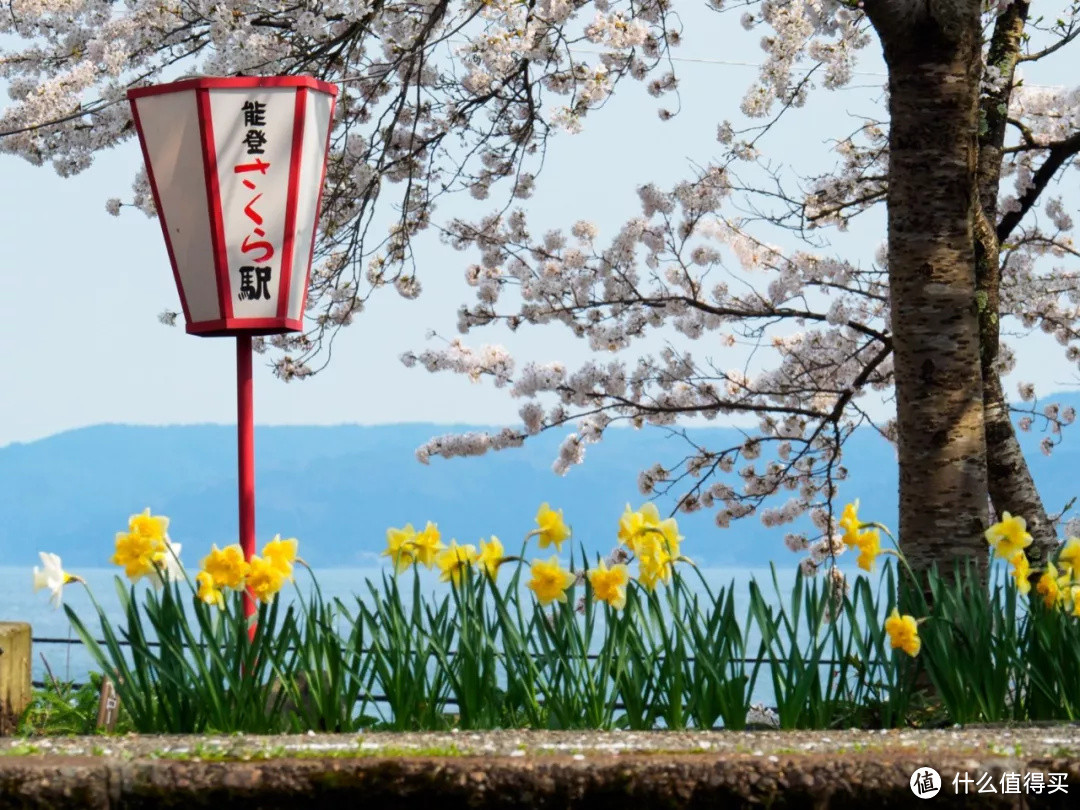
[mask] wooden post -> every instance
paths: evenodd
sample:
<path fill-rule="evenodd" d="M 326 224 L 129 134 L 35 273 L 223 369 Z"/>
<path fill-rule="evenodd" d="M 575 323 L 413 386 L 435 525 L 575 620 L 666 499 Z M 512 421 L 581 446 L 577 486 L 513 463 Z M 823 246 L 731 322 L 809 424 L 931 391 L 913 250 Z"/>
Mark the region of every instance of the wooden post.
<path fill-rule="evenodd" d="M 103 677 L 99 697 L 99 707 L 96 726 L 99 730 L 114 731 L 119 712 L 119 697 L 111 680 L 107 677 Z"/>
<path fill-rule="evenodd" d="M 0 622 L 0 735 L 12 735 L 17 729 L 18 720 L 31 701 L 32 693 L 31 658 L 31 627 L 28 623 L 16 622 Z"/>

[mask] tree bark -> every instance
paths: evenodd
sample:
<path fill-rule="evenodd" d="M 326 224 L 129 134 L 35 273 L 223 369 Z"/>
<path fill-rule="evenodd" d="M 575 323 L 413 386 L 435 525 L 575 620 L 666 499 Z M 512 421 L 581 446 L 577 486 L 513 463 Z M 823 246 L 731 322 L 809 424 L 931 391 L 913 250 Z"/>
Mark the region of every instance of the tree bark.
<path fill-rule="evenodd" d="M 930 0 L 925 4 L 887 0 L 868 0 L 865 7 L 881 39 L 889 72 L 890 106 L 888 228 L 888 259 L 897 410 L 900 480 L 899 539 L 908 562 L 918 571 L 936 564 L 946 574 L 964 557 L 985 560 L 985 542 L 987 483 L 979 325 L 975 293 L 974 221 L 978 205 L 976 173 L 981 44 L 978 0 Z"/>
<path fill-rule="evenodd" d="M 984 380 L 984 405 L 989 493 L 995 510 L 999 515 L 1005 511 L 1024 517 L 1034 542 L 1025 551 L 1033 569 L 1041 567 L 1057 544 L 1056 532 L 1047 515 L 1016 437 L 999 375 L 992 370 Z"/>
<path fill-rule="evenodd" d="M 976 224 L 976 299 L 979 312 L 980 343 L 989 495 L 995 511 L 999 516 L 1005 511 L 1024 517 L 1034 542 L 1027 552 L 1033 568 L 1038 568 L 1057 544 L 1056 532 L 1047 515 L 1018 442 L 1000 376 L 995 366 L 1000 342 L 1000 247 L 996 232 L 998 196 L 1009 99 L 1029 6 L 1024 0 L 1014 0 L 996 20 L 986 60 L 1000 75 L 999 88 L 985 92 L 980 103 L 978 176 L 979 202 Z"/>

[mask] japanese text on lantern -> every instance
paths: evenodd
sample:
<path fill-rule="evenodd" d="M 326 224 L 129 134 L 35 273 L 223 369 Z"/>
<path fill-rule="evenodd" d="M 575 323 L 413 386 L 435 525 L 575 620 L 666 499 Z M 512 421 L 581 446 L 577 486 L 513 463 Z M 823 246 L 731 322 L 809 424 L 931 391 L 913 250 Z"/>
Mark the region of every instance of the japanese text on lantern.
<path fill-rule="evenodd" d="M 245 255 L 256 254 L 249 257 L 252 263 L 239 268 L 241 285 L 237 297 L 242 300 L 270 299 L 271 266 L 267 264 L 275 255 L 275 249 L 262 226 L 264 221 L 255 206 L 262 196 L 258 191 L 257 181 L 266 177 L 270 163 L 261 159 L 267 141 L 264 129 L 266 125 L 265 103 L 249 100 L 243 103 L 242 108 L 244 134 L 243 139 L 247 154 L 252 160 L 234 166 L 233 172 L 243 176 L 242 183 L 253 195 L 242 210 L 252 224 L 252 232 L 245 236 L 240 249 Z"/>

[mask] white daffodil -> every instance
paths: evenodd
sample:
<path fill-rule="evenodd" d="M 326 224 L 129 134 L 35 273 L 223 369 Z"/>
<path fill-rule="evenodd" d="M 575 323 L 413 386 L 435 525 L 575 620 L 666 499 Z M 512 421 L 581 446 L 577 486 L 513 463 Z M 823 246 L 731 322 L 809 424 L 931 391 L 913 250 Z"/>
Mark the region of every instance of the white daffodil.
<path fill-rule="evenodd" d="M 73 582 L 82 580 L 63 571 L 60 557 L 54 553 L 38 552 L 44 568 L 39 568 L 35 566 L 33 570 L 34 586 L 35 591 L 45 588 L 49 588 L 51 592 L 50 602 L 54 608 L 59 608 L 62 600 L 62 590 L 64 585 Z"/>
<path fill-rule="evenodd" d="M 164 539 L 165 547 L 164 556 L 156 570 L 156 575 L 152 580 L 155 587 L 160 588 L 164 583 L 178 581 L 183 578 L 183 567 L 179 560 L 182 544 L 172 542 L 167 534 Z"/>

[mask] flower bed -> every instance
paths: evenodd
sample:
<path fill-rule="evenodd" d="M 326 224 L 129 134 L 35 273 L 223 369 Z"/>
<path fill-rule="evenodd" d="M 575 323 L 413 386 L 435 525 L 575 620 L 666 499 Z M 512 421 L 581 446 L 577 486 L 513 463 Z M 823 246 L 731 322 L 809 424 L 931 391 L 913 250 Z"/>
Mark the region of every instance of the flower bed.
<path fill-rule="evenodd" d="M 606 559 L 563 566 L 558 557 L 571 535 L 561 512 L 542 505 L 518 555 L 508 555 L 497 537 L 475 546 L 443 543 L 436 525 L 388 529 L 386 554 L 394 568 L 352 602 L 325 598 L 299 555 L 297 540 L 276 537 L 248 562 L 238 547 L 212 548 L 193 577 L 180 562 L 180 547 L 167 536 L 168 519 L 144 511 L 117 535 L 114 563 L 123 567 L 128 583 L 117 578 L 124 617 L 115 627 L 95 600 L 102 644 L 81 616 L 65 606 L 73 627 L 120 696 L 127 724 L 143 732 L 248 732 L 524 728 L 577 729 L 743 729 L 759 678 L 772 686 L 775 721 L 783 728 L 881 727 L 1016 720 L 1075 720 L 1080 713 L 1080 599 L 1080 540 L 1071 540 L 1038 578 L 1035 599 L 1028 601 L 1032 574 L 1023 550 L 1031 540 L 1021 519 L 1006 515 L 986 533 L 993 552 L 1009 561 L 1013 575 L 986 588 L 974 563 L 949 576 L 915 576 L 896 549 L 881 549 L 881 525 L 859 521 L 856 502 L 844 509 L 832 547 L 858 549 L 861 574 L 850 584 L 835 566 L 823 580 L 798 575 L 788 594 L 773 580 L 774 599 L 752 580 L 745 612 L 736 611 L 735 584 L 713 590 L 681 550 L 683 539 L 673 518 L 663 520 L 651 504 L 621 515 L 617 547 Z M 59 605 L 64 587 L 82 580 L 65 572 L 56 556 L 44 554 L 34 579 Z M 449 592 L 425 599 L 416 570 L 436 567 Z M 311 578 L 311 588 L 297 588 L 295 603 L 284 607 L 279 591 L 299 576 Z M 555 556 L 526 561 L 532 542 Z M 244 616 L 245 592 L 259 605 L 253 616 Z"/>

